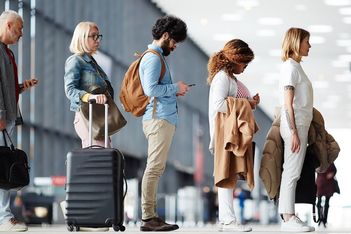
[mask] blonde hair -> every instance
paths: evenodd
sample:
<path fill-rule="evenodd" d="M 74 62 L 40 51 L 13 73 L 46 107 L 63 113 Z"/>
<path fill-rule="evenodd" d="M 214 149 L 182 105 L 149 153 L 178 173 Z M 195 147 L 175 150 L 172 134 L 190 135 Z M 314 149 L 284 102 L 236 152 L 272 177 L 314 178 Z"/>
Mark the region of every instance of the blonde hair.
<path fill-rule="evenodd" d="M 249 47 L 247 43 L 239 39 L 233 39 L 225 44 L 224 48 L 220 51 L 211 56 L 208 63 L 208 74 L 207 83 L 210 85 L 214 77 L 219 71 L 223 69 L 232 78 L 235 68 L 236 64 L 244 63 L 247 64 L 251 62 L 254 58 L 254 54 L 250 47 Z"/>
<path fill-rule="evenodd" d="M 81 55 L 85 53 L 91 53 L 94 52 L 90 50 L 88 46 L 88 37 L 90 32 L 92 28 L 94 28 L 98 29 L 98 27 L 96 23 L 87 21 L 87 22 L 79 22 L 75 28 L 72 38 L 69 48 L 72 53 Z"/>
<path fill-rule="evenodd" d="M 5 10 L 7 11 L 3 11 L 0 16 L 0 26 L 2 26 L 6 21 L 11 22 L 15 22 L 19 20 L 23 22 L 23 20 L 21 16 L 15 11 L 11 10 Z"/>
<path fill-rule="evenodd" d="M 304 38 L 311 36 L 309 32 L 301 28 L 290 28 L 286 33 L 283 41 L 282 48 L 282 54 L 281 58 L 284 62 L 285 61 L 290 58 L 298 59 L 300 56 L 300 45 Z"/>

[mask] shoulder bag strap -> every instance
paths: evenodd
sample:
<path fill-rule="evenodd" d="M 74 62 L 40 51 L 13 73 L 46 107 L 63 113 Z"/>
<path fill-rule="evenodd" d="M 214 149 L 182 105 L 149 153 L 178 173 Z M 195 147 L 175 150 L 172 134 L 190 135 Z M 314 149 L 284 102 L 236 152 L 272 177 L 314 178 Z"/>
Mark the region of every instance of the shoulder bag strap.
<path fill-rule="evenodd" d="M 161 62 L 161 71 L 159 81 L 160 84 L 160 82 L 163 78 L 165 74 L 166 70 L 166 65 L 164 60 L 161 54 L 157 51 L 152 49 L 149 49 L 143 53 L 141 57 L 145 55 L 146 53 L 150 52 L 157 55 L 160 58 Z M 157 99 L 155 96 L 153 102 L 153 108 L 152 117 L 153 119 L 156 113 Z"/>
<path fill-rule="evenodd" d="M 10 146 L 11 150 L 13 150 L 14 152 L 15 148 L 11 139 L 11 138 L 6 129 L 2 130 L 2 131 L 4 139 L 5 146 L 8 146 L 6 138 L 7 135 L 7 139 L 8 138 L 10 142 Z"/>

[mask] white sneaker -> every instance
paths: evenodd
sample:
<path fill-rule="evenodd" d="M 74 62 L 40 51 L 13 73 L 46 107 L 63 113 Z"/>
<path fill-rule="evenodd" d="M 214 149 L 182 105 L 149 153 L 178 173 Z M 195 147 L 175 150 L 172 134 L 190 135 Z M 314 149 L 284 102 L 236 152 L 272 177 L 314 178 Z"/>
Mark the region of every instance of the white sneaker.
<path fill-rule="evenodd" d="M 315 228 L 307 225 L 307 224 L 302 221 L 296 216 L 292 216 L 289 220 L 285 222 L 283 221 L 281 224 L 281 231 L 290 232 L 311 232 L 315 231 Z"/>
<path fill-rule="evenodd" d="M 23 223 L 18 221 L 14 218 L 11 218 L 10 220 L 3 222 L 5 223 L 0 224 L 0 232 L 23 232 L 28 230 L 27 226 Z"/>
<path fill-rule="evenodd" d="M 64 199 L 64 201 L 62 201 L 61 200 L 60 205 L 64 219 L 68 218 L 66 217 L 67 209 L 67 203 Z"/>
<path fill-rule="evenodd" d="M 228 231 L 229 232 L 234 232 L 232 231 L 241 232 L 251 232 L 252 230 L 252 228 L 248 226 L 237 223 L 238 222 L 234 220 L 228 224 L 221 224 L 219 231 L 224 232 Z"/>

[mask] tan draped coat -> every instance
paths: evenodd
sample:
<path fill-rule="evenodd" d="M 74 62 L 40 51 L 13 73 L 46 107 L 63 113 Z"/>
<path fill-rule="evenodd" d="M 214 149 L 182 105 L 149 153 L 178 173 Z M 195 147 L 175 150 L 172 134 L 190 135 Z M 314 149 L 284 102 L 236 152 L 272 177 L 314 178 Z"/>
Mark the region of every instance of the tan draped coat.
<path fill-rule="evenodd" d="M 252 109 L 247 99 L 229 97 L 226 99 L 228 108 L 227 113 L 218 112 L 215 118 L 215 129 L 214 136 L 215 140 L 214 145 L 214 173 L 215 185 L 219 187 L 230 188 L 234 188 L 238 179 L 244 179 L 247 181 L 248 187 L 252 190 L 254 186 L 253 163 L 253 155 L 252 142 L 253 136 L 258 130 L 258 126 L 255 121 Z"/>

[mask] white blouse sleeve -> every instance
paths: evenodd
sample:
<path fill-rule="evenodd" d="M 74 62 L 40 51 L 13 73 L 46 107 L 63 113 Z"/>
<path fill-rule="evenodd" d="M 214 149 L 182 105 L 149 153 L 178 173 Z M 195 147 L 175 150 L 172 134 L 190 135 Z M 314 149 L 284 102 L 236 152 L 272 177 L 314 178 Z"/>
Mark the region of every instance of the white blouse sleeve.
<path fill-rule="evenodd" d="M 224 72 L 220 72 L 215 75 L 211 84 L 212 92 L 212 99 L 211 101 L 215 111 L 218 112 L 226 113 L 227 111 L 227 104 L 226 99 L 229 95 L 230 87 L 230 81 L 226 74 Z"/>

